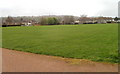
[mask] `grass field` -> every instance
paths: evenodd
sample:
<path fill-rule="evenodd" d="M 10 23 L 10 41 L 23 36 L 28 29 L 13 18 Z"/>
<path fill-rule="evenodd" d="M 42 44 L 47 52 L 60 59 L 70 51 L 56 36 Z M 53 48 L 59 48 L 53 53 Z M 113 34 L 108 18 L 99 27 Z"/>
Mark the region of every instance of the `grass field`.
<path fill-rule="evenodd" d="M 45 26 L 41 26 L 23 27 L 5 27 L 1 30 L 3 30 L 2 38 L 3 36 L 3 48 L 7 48 L 21 51 L 30 52 L 40 54 L 50 55 L 57 56 L 65 57 L 69 58 L 88 59 L 93 61 L 106 62 L 117 63 L 118 61 L 118 24 L 87 24 L 85 25 L 63 25 Z"/>

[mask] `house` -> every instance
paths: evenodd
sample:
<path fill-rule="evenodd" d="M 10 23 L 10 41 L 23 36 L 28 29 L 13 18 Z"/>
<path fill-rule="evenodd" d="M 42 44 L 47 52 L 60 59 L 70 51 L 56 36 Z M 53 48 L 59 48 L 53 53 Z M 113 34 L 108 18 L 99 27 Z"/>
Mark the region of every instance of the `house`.
<path fill-rule="evenodd" d="M 73 22 L 75 23 L 73 24 L 80 24 L 80 21 L 78 20 Z"/>

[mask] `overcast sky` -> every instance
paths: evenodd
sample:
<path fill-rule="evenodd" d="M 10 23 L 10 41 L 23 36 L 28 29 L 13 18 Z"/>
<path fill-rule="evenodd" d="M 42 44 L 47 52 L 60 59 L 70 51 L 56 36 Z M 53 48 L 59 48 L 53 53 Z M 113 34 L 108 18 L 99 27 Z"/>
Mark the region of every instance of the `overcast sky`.
<path fill-rule="evenodd" d="M 33 16 L 50 15 L 70 15 L 79 16 L 83 14 L 85 14 L 89 16 L 109 16 L 113 17 L 118 16 L 118 4 L 119 0 L 1 0 L 0 3 L 0 16 Z"/>

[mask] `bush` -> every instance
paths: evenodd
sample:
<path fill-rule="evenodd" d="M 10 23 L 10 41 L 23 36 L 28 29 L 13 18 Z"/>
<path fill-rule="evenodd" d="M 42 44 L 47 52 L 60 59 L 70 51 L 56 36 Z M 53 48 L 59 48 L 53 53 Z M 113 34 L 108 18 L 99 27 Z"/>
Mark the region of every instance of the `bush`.
<path fill-rule="evenodd" d="M 48 21 L 48 25 L 57 25 L 59 23 L 58 19 L 54 18 L 48 18 L 47 21 L 48 19 L 47 23 Z"/>
<path fill-rule="evenodd" d="M 55 22 L 53 18 L 48 18 L 48 25 L 54 25 L 54 21 Z"/>

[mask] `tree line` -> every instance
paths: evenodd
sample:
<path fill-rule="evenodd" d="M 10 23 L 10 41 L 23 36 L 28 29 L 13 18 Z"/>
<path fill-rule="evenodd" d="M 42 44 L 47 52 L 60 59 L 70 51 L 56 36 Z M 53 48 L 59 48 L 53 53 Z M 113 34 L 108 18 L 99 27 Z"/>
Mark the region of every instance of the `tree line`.
<path fill-rule="evenodd" d="M 69 15 L 59 16 L 52 15 L 50 16 L 26 16 L 12 17 L 10 16 L 6 17 L 2 17 L 2 24 L 15 24 L 13 25 L 18 24 L 16 25 L 20 24 L 19 25 L 26 23 L 29 23 L 41 25 L 55 25 L 64 24 L 62 25 L 67 24 L 88 24 L 88 23 L 92 24 L 95 23 L 93 24 L 98 23 L 105 23 L 105 22 L 109 23 L 113 21 L 114 19 L 114 22 L 118 22 L 120 19 L 117 17 L 114 18 L 110 17 L 105 17 L 101 16 L 97 17 L 87 17 L 87 15 L 81 15 L 80 17 L 76 16 Z"/>

